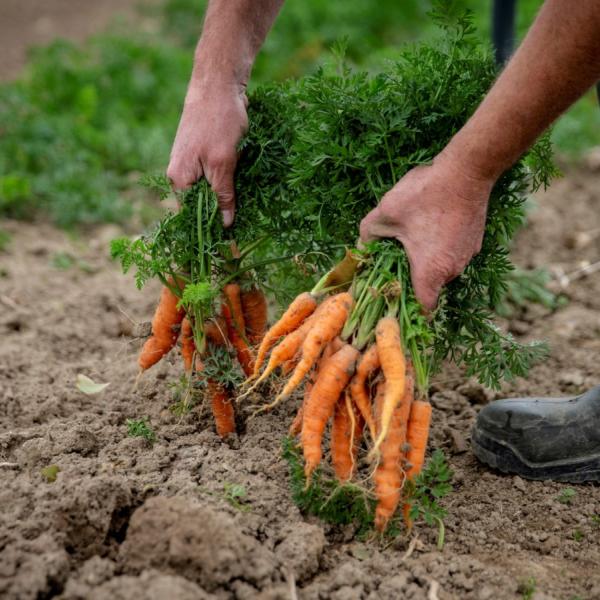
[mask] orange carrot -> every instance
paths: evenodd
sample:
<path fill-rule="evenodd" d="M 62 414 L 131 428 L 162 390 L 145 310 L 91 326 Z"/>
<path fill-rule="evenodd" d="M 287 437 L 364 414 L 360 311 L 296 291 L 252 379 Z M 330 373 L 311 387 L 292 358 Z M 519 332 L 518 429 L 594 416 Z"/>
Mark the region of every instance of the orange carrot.
<path fill-rule="evenodd" d="M 410 448 L 406 458 L 406 476 L 407 480 L 413 481 L 417 475 L 421 472 L 425 459 L 425 455 L 429 434 L 432 411 L 431 404 L 427 401 L 420 400 L 413 402 L 408 423 L 407 442 Z M 404 504 L 404 515 L 405 521 L 409 529 L 412 525 L 410 518 L 410 503 Z"/>
<path fill-rule="evenodd" d="M 309 317 L 302 325 L 288 335 L 275 347 L 270 356 L 267 365 L 265 369 L 256 382 L 255 386 L 266 379 L 277 367 L 284 364 L 288 361 L 294 361 L 299 349 L 307 335 L 312 323 L 312 317 Z"/>
<path fill-rule="evenodd" d="M 349 293 L 344 292 L 332 297 L 320 316 L 311 327 L 302 345 L 302 357 L 290 378 L 276 399 L 276 402 L 288 397 L 314 365 L 325 346 L 339 334 L 347 318 L 352 305 L 352 298 Z"/>
<path fill-rule="evenodd" d="M 241 292 L 241 301 L 246 330 L 246 335 L 249 343 L 253 346 L 260 343 L 265 333 L 267 324 L 267 303 L 265 295 L 259 287 L 252 287 L 251 289 Z"/>
<path fill-rule="evenodd" d="M 220 347 L 227 346 L 226 327 L 225 320 L 219 317 L 214 320 L 206 321 L 204 325 L 204 332 L 207 342 Z"/>
<path fill-rule="evenodd" d="M 235 418 L 233 404 L 228 390 L 221 384 L 211 378 L 207 378 L 207 392 L 215 422 L 217 432 L 220 437 L 224 438 L 231 433 L 235 432 Z"/>
<path fill-rule="evenodd" d="M 138 360 L 138 364 L 142 370 L 146 370 L 155 364 L 166 354 L 173 348 L 176 343 L 179 333 L 179 327 L 184 317 L 184 311 L 177 308 L 178 298 L 173 294 L 169 288 L 165 286 L 162 289 L 159 302 L 152 321 L 152 335 L 144 344 Z"/>
<path fill-rule="evenodd" d="M 289 432 L 290 436 L 297 436 L 301 431 L 304 408 L 307 403 L 313 387 L 321 368 L 326 361 L 333 353 L 331 344 L 328 344 L 321 356 L 315 368 L 312 372 L 305 385 L 302 404 L 299 409 L 291 426 Z M 322 304 L 317 311 L 323 306 Z"/>
<path fill-rule="evenodd" d="M 352 375 L 359 352 L 347 343 L 343 348 L 326 360 L 320 370 L 317 378 L 304 408 L 301 438 L 305 461 L 305 473 L 308 482 L 313 471 L 320 462 L 322 454 L 321 442 L 325 426 L 332 414 L 337 401 Z"/>
<path fill-rule="evenodd" d="M 374 476 L 375 488 L 375 493 L 378 500 L 375 513 L 375 526 L 381 532 L 385 531 L 389 521 L 395 513 L 400 500 L 404 477 L 402 466 L 403 451 L 407 438 L 407 423 L 413 400 L 413 384 L 412 377 L 408 376 L 406 383 L 406 392 L 400 404 L 394 409 L 387 434 L 380 447 L 380 459 Z M 386 399 L 385 389 L 381 390 L 379 388 L 388 385 L 382 381 L 379 385 L 376 399 L 378 419 L 378 425 L 381 426 L 381 419 Z"/>
<path fill-rule="evenodd" d="M 294 437 L 300 433 L 302 428 L 303 410 L 304 402 L 299 408 L 289 429 L 289 436 Z M 308 386 L 309 384 L 307 383 L 307 387 L 305 390 L 305 395 L 310 393 L 310 389 Z"/>
<path fill-rule="evenodd" d="M 195 346 L 192 327 L 189 319 L 185 317 L 182 322 L 181 329 L 181 353 L 183 358 L 185 370 L 190 373 L 192 367 L 195 350 Z"/>
<path fill-rule="evenodd" d="M 392 414 L 404 395 L 406 374 L 406 364 L 401 342 L 399 323 L 394 317 L 384 317 L 378 323 L 376 329 L 376 344 L 380 363 L 386 383 L 385 397 L 382 408 L 381 423 L 376 441 L 370 453 L 371 458 L 375 455 L 387 434 Z"/>
<path fill-rule="evenodd" d="M 235 283 L 231 283 L 224 286 L 223 292 L 226 299 L 222 306 L 222 314 L 225 319 L 228 337 L 234 347 L 240 365 L 246 376 L 250 376 L 254 369 L 252 352 L 245 338 L 245 326 L 240 295 L 240 286 Z"/>
<path fill-rule="evenodd" d="M 260 369 L 268 351 L 276 342 L 280 337 L 294 331 L 308 316 L 314 312 L 317 306 L 316 299 L 310 293 L 306 292 L 299 295 L 290 305 L 283 315 L 267 332 L 263 338 L 258 350 L 254 368 L 253 377 L 257 377 Z"/>
<path fill-rule="evenodd" d="M 376 440 L 376 434 L 375 423 L 372 414 L 372 409 L 369 395 L 366 384 L 369 377 L 380 365 L 377 347 L 374 343 L 362 355 L 357 365 L 356 372 L 350 383 L 350 388 L 351 398 L 368 426 L 372 439 Z"/>
<path fill-rule="evenodd" d="M 341 484 L 350 480 L 355 469 L 358 444 L 362 430 L 363 421 L 361 416 L 356 414 L 347 392 L 340 395 L 335 406 L 331 431 L 331 453 L 333 466 L 336 477 Z"/>

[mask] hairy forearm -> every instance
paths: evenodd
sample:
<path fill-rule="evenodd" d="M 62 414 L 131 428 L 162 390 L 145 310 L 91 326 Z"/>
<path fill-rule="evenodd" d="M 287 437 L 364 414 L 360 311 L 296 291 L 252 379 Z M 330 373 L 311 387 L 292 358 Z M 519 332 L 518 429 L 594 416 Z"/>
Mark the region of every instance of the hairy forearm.
<path fill-rule="evenodd" d="M 206 13 L 202 34 L 195 53 L 192 81 L 209 81 L 213 83 L 236 84 L 246 85 L 255 58 L 284 1 L 282 0 L 210 0 Z"/>
<path fill-rule="evenodd" d="M 600 2 L 596 0 L 579 0 L 573 3 L 562 0 L 547 0 L 524 41 L 474 115 L 450 143 L 445 152 L 469 167 L 475 175 L 485 178 L 496 178 L 514 163 L 518 158 L 552 122 L 594 83 L 600 78 Z"/>

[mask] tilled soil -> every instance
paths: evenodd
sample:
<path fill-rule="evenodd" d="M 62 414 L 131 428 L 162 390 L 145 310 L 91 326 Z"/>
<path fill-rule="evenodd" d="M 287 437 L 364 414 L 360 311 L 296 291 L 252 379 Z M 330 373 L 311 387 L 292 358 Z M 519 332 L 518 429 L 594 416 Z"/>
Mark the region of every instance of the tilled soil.
<path fill-rule="evenodd" d="M 500 395 L 464 378 L 458 370 L 450 367 L 432 384 L 431 399 L 435 410 L 431 448 L 443 448 L 454 471 L 454 492 L 443 501 L 448 511 L 445 549 L 436 550 L 436 530 L 417 525 L 411 554 L 406 556 L 410 541 L 402 536 L 390 544 L 355 539 L 352 528 L 336 528 L 300 514 L 290 497 L 287 466 L 280 457 L 281 442 L 295 410 L 293 402 L 245 424 L 243 434 L 222 442 L 215 433 L 208 409 L 200 406 L 181 418 L 172 413 L 173 387 L 182 373 L 179 357 L 173 356 L 151 369 L 135 387 L 137 353 L 159 289 L 151 284 L 141 294 L 107 257 L 108 240 L 119 233 L 114 227 L 101 227 L 75 239 L 47 225 L 1 222 L 13 235 L 12 243 L 0 259 L 0 598 L 122 599 L 277 598 L 324 599 L 507 599 L 528 597 L 566 600 L 600 598 L 600 487 L 592 485 L 570 485 L 576 492 L 569 505 L 557 501 L 566 484 L 533 482 L 491 471 L 477 462 L 469 449 L 469 430 L 479 409 L 489 401 L 507 394 L 574 394 L 600 381 L 600 272 L 574 281 L 566 288 L 571 303 L 554 313 L 536 306 L 522 311 L 506 324 L 520 339 L 547 338 L 552 348 L 550 357 L 532 370 L 530 378 L 506 385 Z M 600 258 L 600 193 L 593 173 L 573 172 L 535 200 L 539 206 L 516 243 L 515 256 L 522 266 L 548 265 L 556 272 L 568 273 Z M 126 419 L 148 416 L 157 437 L 155 444 L 127 436 Z M 74 385 L 78 372 L 111 385 L 99 395 L 85 396 Z M 242 486 L 247 497 L 231 502 L 231 484 Z M 41 470 L 53 465 L 61 469 L 52 483 Z"/>

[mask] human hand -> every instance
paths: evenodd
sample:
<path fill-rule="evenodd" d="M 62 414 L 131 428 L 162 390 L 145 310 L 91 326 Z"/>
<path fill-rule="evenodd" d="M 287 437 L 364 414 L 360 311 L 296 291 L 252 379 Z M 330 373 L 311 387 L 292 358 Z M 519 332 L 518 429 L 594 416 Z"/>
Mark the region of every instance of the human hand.
<path fill-rule="evenodd" d="M 171 154 L 167 174 L 176 190 L 186 189 L 203 176 L 207 179 L 217 196 L 225 228 L 233 223 L 235 208 L 234 174 L 237 160 L 237 145 L 248 127 L 247 102 L 244 86 L 232 83 L 198 82 L 192 81 L 189 88 Z"/>
<path fill-rule="evenodd" d="M 410 263 L 411 277 L 416 297 L 426 310 L 434 310 L 442 286 L 460 274 L 473 256 L 481 250 L 486 218 L 488 199 L 495 180 L 468 171 L 459 159 L 444 151 L 437 156 L 431 165 L 417 167 L 408 172 L 381 200 L 378 206 L 362 220 L 360 228 L 361 239 L 366 242 L 379 238 L 395 238 L 404 245 Z"/>

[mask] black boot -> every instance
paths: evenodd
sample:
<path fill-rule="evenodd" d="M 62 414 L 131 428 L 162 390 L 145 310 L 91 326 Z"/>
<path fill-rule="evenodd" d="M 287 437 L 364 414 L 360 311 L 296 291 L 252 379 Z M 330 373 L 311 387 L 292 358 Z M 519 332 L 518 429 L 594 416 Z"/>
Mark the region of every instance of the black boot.
<path fill-rule="evenodd" d="M 566 481 L 575 483 L 587 481 L 600 481 L 600 385 L 578 397 L 561 399 L 539 398 L 517 398 L 496 401 L 482 408 L 472 432 L 472 444 L 475 455 L 483 462 L 506 473 L 513 473 L 527 479 Z"/>

